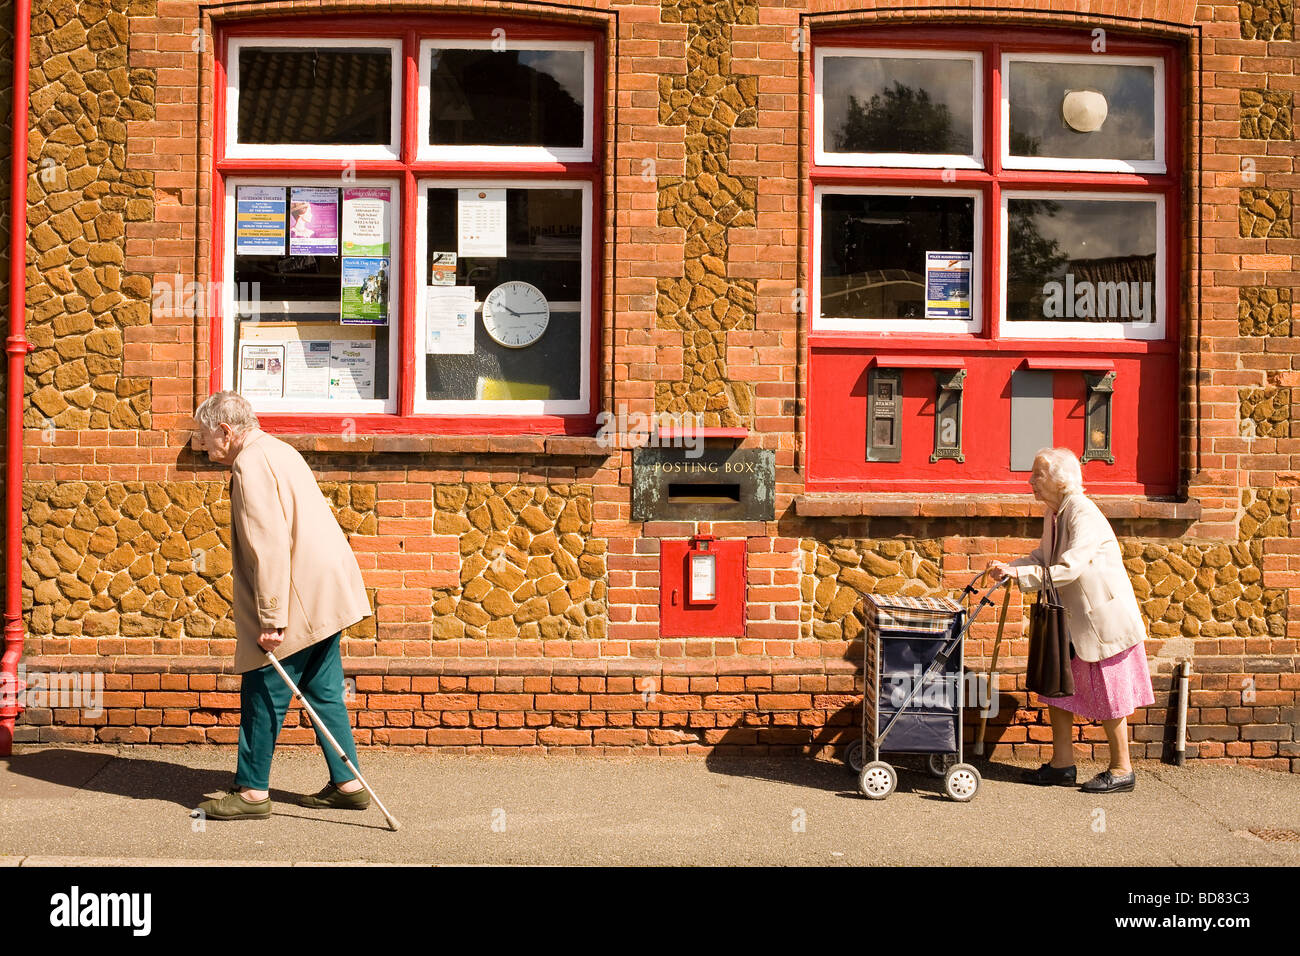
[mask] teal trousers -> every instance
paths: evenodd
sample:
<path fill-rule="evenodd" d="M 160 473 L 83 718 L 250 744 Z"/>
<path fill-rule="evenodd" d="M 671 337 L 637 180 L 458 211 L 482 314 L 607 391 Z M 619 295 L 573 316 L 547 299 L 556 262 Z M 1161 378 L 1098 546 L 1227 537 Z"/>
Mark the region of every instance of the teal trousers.
<path fill-rule="evenodd" d="M 241 686 L 241 716 L 235 786 L 267 791 L 274 748 L 293 694 L 270 663 L 263 667 L 243 674 Z M 341 661 L 340 632 L 280 661 L 281 665 L 357 768 L 357 755 L 344 698 L 344 681 Z M 353 779 L 353 775 L 318 729 L 316 737 L 328 763 L 331 783 L 340 784 Z"/>

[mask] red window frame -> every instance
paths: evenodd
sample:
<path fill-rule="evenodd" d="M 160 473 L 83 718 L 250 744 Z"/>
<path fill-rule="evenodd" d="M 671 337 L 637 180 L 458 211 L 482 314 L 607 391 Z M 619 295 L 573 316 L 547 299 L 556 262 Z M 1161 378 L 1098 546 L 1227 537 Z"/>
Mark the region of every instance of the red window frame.
<path fill-rule="evenodd" d="M 606 42 L 600 30 L 571 25 L 522 20 L 444 15 L 379 17 L 354 15 L 265 19 L 222 26 L 217 30 L 214 69 L 210 278 L 218 289 L 225 271 L 224 255 L 226 178 L 241 176 L 338 174 L 340 160 L 226 158 L 228 42 L 233 38 L 340 38 L 401 40 L 400 107 L 400 158 L 352 160 L 359 184 L 372 175 L 399 179 L 401 273 L 396 316 L 389 330 L 397 335 L 397 367 L 389 382 L 398 390 L 396 413 L 293 413 L 259 412 L 261 427 L 270 432 L 339 433 L 347 426 L 359 434 L 593 434 L 599 402 L 604 231 L 603 192 Z M 455 178 L 567 179 L 591 183 L 592 206 L 589 386 L 590 409 L 586 413 L 538 416 L 418 414 L 414 412 L 416 367 L 415 310 L 418 267 L 415 263 L 418 180 L 430 177 Z M 493 40 L 493 30 L 506 27 L 512 40 L 579 40 L 593 43 L 593 97 L 588 107 L 592 150 L 590 162 L 472 162 L 418 160 L 419 42 L 432 38 Z M 219 305 L 210 317 L 210 390 L 223 388 L 227 344 L 224 340 L 224 317 Z"/>
<path fill-rule="evenodd" d="M 808 87 L 815 98 L 817 50 L 825 46 L 982 53 L 983 169 L 817 165 L 815 149 L 818 131 L 814 110 L 806 117 L 809 175 L 805 198 L 812 211 L 818 187 L 865 186 L 977 190 L 982 194 L 983 218 L 974 237 L 977 252 L 982 249 L 981 331 L 949 333 L 819 330 L 810 322 L 808 340 L 808 410 L 804 427 L 808 461 L 805 489 L 824 492 L 1024 492 L 1029 474 L 1010 470 L 1010 372 L 1021 367 L 1056 367 L 1053 443 L 1083 453 L 1083 410 L 1086 388 L 1080 369 L 1089 365 L 1116 370 L 1112 434 L 1113 465 L 1094 460 L 1083 464 L 1084 481 L 1090 493 L 1168 495 L 1178 492 L 1179 462 L 1180 376 L 1183 175 L 1182 49 L 1176 44 L 1107 33 L 1105 55 L 1159 57 L 1164 63 L 1165 174 L 1012 169 L 1002 167 L 1002 56 L 1009 53 L 1080 54 L 1091 52 L 1094 36 L 1090 30 L 885 26 L 815 32 L 805 68 Z M 1002 194 L 1004 190 L 1159 194 L 1164 200 L 1164 281 L 1165 334 L 1161 339 L 1010 338 L 1000 329 Z M 867 382 L 870 366 L 884 352 L 903 372 L 903 461 L 866 461 Z M 967 368 L 962 410 L 964 462 L 948 459 L 931 462 L 935 384 L 928 368 Z M 812 277 L 819 268 L 811 225 L 804 254 Z"/>

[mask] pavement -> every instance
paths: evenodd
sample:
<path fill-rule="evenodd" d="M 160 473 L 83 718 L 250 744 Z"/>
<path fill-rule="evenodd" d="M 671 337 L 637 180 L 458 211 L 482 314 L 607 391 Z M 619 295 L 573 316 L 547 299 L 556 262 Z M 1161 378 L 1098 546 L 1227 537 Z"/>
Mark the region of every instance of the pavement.
<path fill-rule="evenodd" d="M 1091 795 L 1066 787 L 1037 788 L 1018 783 L 1019 766 L 976 760 L 984 782 L 970 804 L 948 801 L 919 758 L 891 758 L 900 768 L 898 790 L 881 802 L 860 796 L 854 775 L 841 763 L 809 759 L 551 755 L 458 755 L 362 750 L 361 770 L 402 825 L 392 833 L 374 802 L 368 811 L 316 810 L 294 805 L 295 795 L 316 792 L 327 780 L 324 760 L 314 748 L 281 748 L 272 772 L 273 815 L 265 821 L 193 820 L 189 810 L 233 783 L 234 751 L 229 748 L 189 748 L 25 745 L 0 763 L 0 866 L 161 865 L 557 864 L 562 865 L 979 865 L 1294 866 L 1300 864 L 1300 776 L 1224 765 L 1137 763 L 1137 790 L 1127 794 Z M 1080 763 L 1080 782 L 1105 768 L 1098 764 Z"/>

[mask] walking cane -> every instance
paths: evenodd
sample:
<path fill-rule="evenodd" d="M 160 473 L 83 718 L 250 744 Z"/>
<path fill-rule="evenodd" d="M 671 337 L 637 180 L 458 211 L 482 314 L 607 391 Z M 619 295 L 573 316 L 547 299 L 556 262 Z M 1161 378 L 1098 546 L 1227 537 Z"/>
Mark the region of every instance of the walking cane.
<path fill-rule="evenodd" d="M 282 667 L 272 652 L 266 651 L 266 655 L 277 672 L 291 690 L 294 696 L 307 711 L 317 732 L 323 735 L 346 765 L 373 798 L 387 820 L 390 830 L 395 831 L 399 830 L 400 824 L 385 807 L 378 795 L 366 781 L 350 760 L 340 745 Z"/>
<path fill-rule="evenodd" d="M 992 700 L 997 690 L 994 686 L 994 678 L 1000 645 L 1002 641 L 1011 593 L 1010 583 L 1006 581 L 1004 598 L 1000 614 L 994 648 L 992 653 L 988 677 L 989 699 Z M 982 711 L 974 751 L 976 755 L 983 756 L 985 748 L 985 735 L 988 716 L 988 709 L 987 704 Z"/>

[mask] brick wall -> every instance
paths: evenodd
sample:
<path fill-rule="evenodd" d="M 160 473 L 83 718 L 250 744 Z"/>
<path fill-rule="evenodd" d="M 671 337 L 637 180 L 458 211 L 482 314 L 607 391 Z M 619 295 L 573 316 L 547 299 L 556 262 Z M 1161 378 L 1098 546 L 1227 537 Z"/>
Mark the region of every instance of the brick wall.
<path fill-rule="evenodd" d="M 1166 744 L 1174 717 L 1166 699 L 1175 661 L 1193 660 L 1192 752 L 1300 771 L 1295 675 L 1300 646 L 1300 446 L 1294 306 L 1294 11 L 1291 2 L 1226 4 L 1088 2 L 959 8 L 936 2 L 889 3 L 654 0 L 591 2 L 567 10 L 565 3 L 389 3 L 391 11 L 461 11 L 585 23 L 607 34 L 611 59 L 607 88 L 601 404 L 606 410 L 702 412 L 708 424 L 749 427 L 746 446 L 775 452 L 777 521 L 766 523 L 641 523 L 630 521 L 630 453 L 577 437 L 294 436 L 340 513 L 361 516 L 349 533 L 375 604 L 375 617 L 344 641 L 348 672 L 357 676 L 357 731 L 360 742 L 444 746 L 705 748 L 726 745 L 816 750 L 851 733 L 854 662 L 861 658 L 855 596 L 863 587 L 917 593 L 959 588 L 992 557 L 1020 556 L 1038 539 L 1028 504 L 898 500 L 838 516 L 801 511 L 807 325 L 795 291 L 807 286 L 806 116 L 810 106 L 797 30 L 883 22 L 1010 22 L 1146 33 L 1187 46 L 1183 467 L 1198 515 L 1111 510 L 1149 629 L 1158 704 L 1137 715 L 1133 738 L 1151 757 Z M 24 590 L 30 666 L 106 668 L 116 697 L 106 724 L 32 711 L 23 718 L 28 739 L 230 742 L 236 678 L 218 672 L 231 646 L 224 565 L 196 563 L 204 534 L 226 541 L 222 472 L 188 449 L 189 412 L 208 392 L 207 320 L 149 314 L 150 289 L 163 277 L 208 278 L 212 76 L 212 24 L 262 14 L 373 13 L 373 3 L 286 2 L 203 7 L 171 0 L 37 3 L 32 78 L 33 167 L 48 156 L 55 170 L 30 189 L 29 329 L 38 351 L 29 360 Z M 659 640 L 658 541 L 699 531 L 748 539 L 745 637 L 712 641 Z M 999 664 L 1007 697 L 995 753 L 1036 758 L 1049 735 L 1042 714 L 1010 686 L 1025 657 L 1020 602 Z M 648 706 L 626 681 L 657 674 L 676 709 Z M 982 621 L 967 648 L 967 664 L 979 670 L 992 650 L 992 623 Z M 1100 740 L 1100 727 L 1079 727 L 1084 744 Z M 673 672 L 695 662 L 715 672 Z"/>

